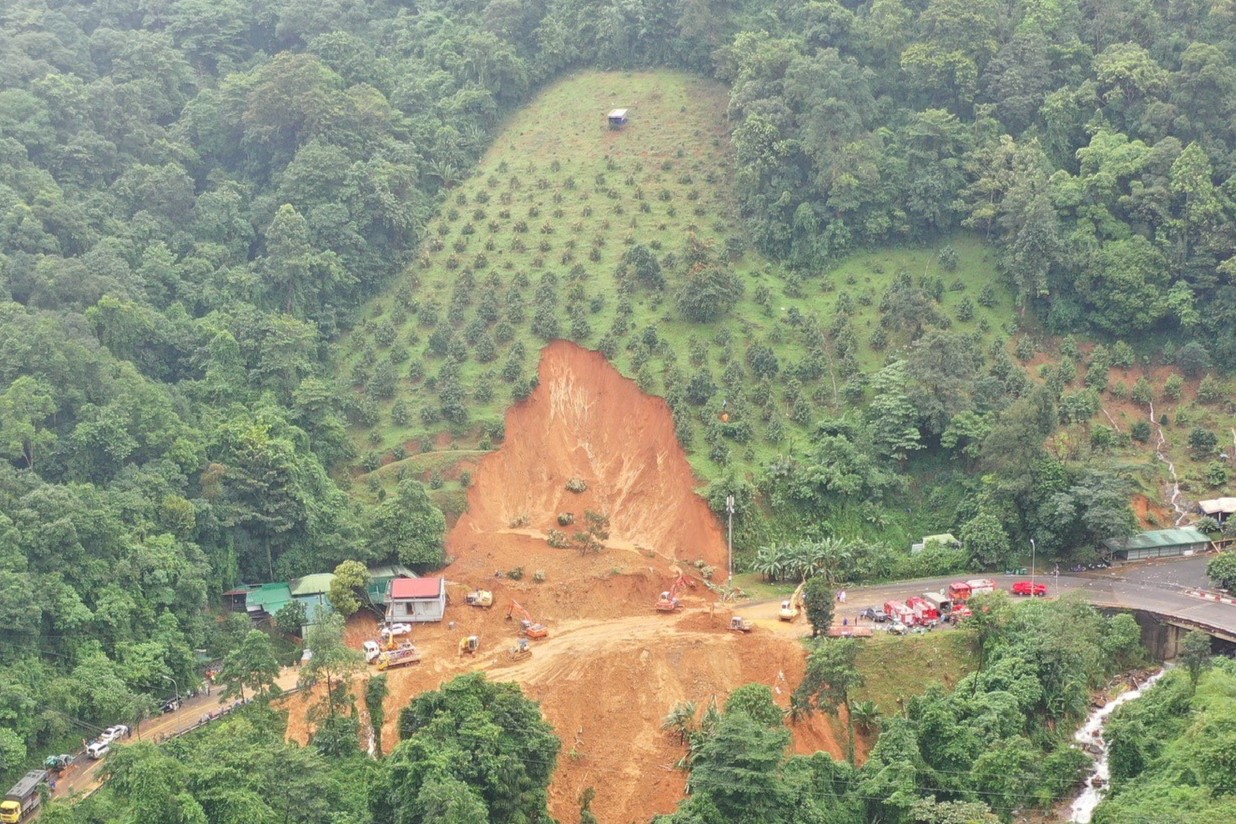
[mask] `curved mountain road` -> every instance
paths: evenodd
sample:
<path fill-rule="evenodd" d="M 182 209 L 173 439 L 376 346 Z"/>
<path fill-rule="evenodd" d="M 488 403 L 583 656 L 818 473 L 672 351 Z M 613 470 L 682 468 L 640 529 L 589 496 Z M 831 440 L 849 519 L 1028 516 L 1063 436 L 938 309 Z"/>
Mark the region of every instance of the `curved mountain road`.
<path fill-rule="evenodd" d="M 1132 563 L 1092 572 L 1054 574 L 1052 570 L 1038 572 L 1034 580 L 1047 585 L 1050 598 L 1075 593 L 1097 607 L 1138 610 L 1154 613 L 1169 623 L 1182 627 L 1203 629 L 1224 640 L 1236 642 L 1236 604 L 1210 600 L 1187 593 L 1208 586 L 1204 568 L 1213 555 Z M 929 591 L 946 590 L 949 583 L 969 577 L 987 577 L 996 581 L 1001 589 L 1009 590 L 1014 581 L 1029 580 L 1029 575 L 986 575 L 938 577 L 871 586 L 855 587 L 848 590 L 846 603 L 837 605 L 836 620 L 850 619 L 851 623 L 865 607 L 881 608 L 886 600 L 900 600 Z M 745 603 L 735 607 L 735 612 L 758 621 L 761 626 L 771 628 L 776 624 L 785 634 L 804 635 L 810 632 L 804 622 L 786 623 L 776 621 L 779 599 Z"/>

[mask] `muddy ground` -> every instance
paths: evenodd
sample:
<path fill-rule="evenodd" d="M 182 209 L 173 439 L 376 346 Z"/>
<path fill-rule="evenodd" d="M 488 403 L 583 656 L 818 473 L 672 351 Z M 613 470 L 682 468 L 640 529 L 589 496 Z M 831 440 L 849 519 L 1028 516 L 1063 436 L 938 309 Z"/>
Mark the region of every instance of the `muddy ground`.
<path fill-rule="evenodd" d="M 422 664 L 390 672 L 383 743 L 388 751 L 397 741 L 397 712 L 413 697 L 467 671 L 484 670 L 492 679 L 517 682 L 538 703 L 564 743 L 551 786 L 551 812 L 565 824 L 578 821 L 579 795 L 590 786 L 597 792 L 592 808 L 603 823 L 647 822 L 653 814 L 672 811 L 684 795 L 685 774 L 673 768 L 684 752 L 661 728 L 662 719 L 677 701 L 723 702 L 732 689 L 752 681 L 769 685 L 783 707 L 804 672 L 805 652 L 796 635 L 769 613 L 749 635 L 729 631 L 729 606 L 715 603 L 696 561 L 723 570 L 727 553 L 721 526 L 695 490 L 696 480 L 674 433 L 672 417 L 664 401 L 644 394 L 599 354 L 560 340 L 542 351 L 539 385 L 529 398 L 507 412 L 505 443 L 480 461 L 468 497 L 468 510 L 447 534 L 450 604 L 445 622 L 416 628 L 415 641 L 425 657 Z M 842 722 L 819 714 L 795 728 L 795 751 L 844 755 Z M 586 509 L 608 514 L 610 534 L 599 553 L 549 547 L 550 529 L 572 534 L 582 528 Z M 535 641 L 532 658 L 512 664 L 506 652 L 517 640 L 518 621 L 506 619 L 513 600 L 549 628 L 549 638 Z M 699 581 L 684 594 L 684 609 L 672 615 L 656 612 L 653 603 L 681 571 Z M 291 698 L 290 736 L 303 741 L 309 734 L 302 699 Z M 464 606 L 464 593 L 478 586 L 493 590 L 496 604 L 488 610 Z M 373 634 L 373 618 L 358 617 L 349 625 L 349 642 L 357 647 Z M 474 659 L 458 655 L 458 639 L 479 634 L 482 648 Z M 575 514 L 575 525 L 561 528 L 556 518 L 565 511 Z M 566 489 L 573 477 L 588 485 L 582 494 Z M 504 573 L 521 566 L 525 577 L 513 581 Z"/>

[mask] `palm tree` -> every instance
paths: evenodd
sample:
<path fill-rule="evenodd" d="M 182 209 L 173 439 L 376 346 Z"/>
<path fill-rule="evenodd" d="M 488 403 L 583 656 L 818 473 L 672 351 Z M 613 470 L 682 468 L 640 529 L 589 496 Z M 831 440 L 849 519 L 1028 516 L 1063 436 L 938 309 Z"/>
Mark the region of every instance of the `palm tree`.
<path fill-rule="evenodd" d="M 874 701 L 868 700 L 867 701 L 851 702 L 849 707 L 850 717 L 853 722 L 865 735 L 881 727 L 882 717 Z"/>
<path fill-rule="evenodd" d="M 679 744 L 686 744 L 689 738 L 697 729 L 695 718 L 697 711 L 696 703 L 689 701 L 684 701 L 676 704 L 664 718 L 662 722 L 662 728 L 678 736 Z"/>

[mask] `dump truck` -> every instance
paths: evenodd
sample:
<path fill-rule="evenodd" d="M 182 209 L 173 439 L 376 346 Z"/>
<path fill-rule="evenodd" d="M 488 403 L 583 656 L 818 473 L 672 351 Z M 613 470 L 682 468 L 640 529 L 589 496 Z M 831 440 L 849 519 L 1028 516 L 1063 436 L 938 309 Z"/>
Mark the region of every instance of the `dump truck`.
<path fill-rule="evenodd" d="M 377 671 L 384 671 L 388 669 L 395 668 L 421 662 L 421 655 L 414 645 L 406 643 L 397 648 L 382 652 L 375 661 Z"/>
<path fill-rule="evenodd" d="M 47 770 L 31 770 L 19 781 L 15 784 L 0 803 L 0 822 L 7 824 L 17 824 L 30 818 L 39 807 L 42 800 L 42 789 L 48 782 L 49 775 Z"/>

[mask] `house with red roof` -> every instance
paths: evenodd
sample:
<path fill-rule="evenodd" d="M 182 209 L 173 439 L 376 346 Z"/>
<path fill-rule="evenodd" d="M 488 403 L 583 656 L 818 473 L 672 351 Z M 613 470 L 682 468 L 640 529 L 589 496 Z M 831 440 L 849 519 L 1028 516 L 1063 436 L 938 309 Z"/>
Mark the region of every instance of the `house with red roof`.
<path fill-rule="evenodd" d="M 387 622 L 437 622 L 443 619 L 446 603 L 445 580 L 440 577 L 401 577 L 391 580 L 386 616 Z"/>

